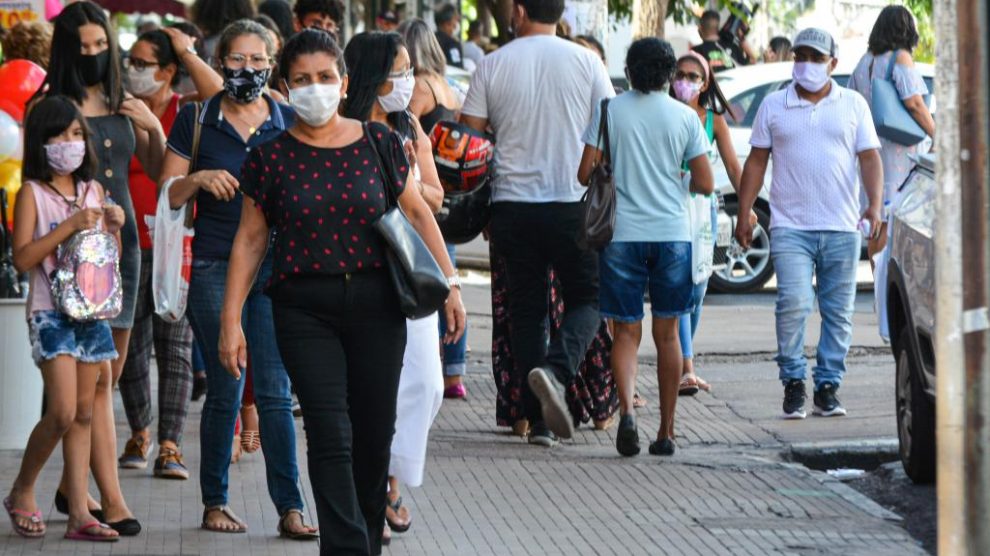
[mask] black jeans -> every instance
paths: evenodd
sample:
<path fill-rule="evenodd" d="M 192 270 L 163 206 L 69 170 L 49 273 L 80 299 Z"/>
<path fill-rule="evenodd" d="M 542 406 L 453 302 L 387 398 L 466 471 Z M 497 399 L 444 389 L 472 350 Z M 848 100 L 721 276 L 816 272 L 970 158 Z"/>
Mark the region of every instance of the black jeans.
<path fill-rule="evenodd" d="M 523 374 L 525 414 L 531 422 L 542 420 L 539 403 L 529 388 L 525 377 L 532 368 L 540 366 L 550 368 L 562 383 L 569 384 L 575 375 L 582 360 L 600 325 L 598 261 L 598 253 L 581 249 L 576 240 L 583 213 L 583 205 L 579 203 L 504 203 L 493 205 L 491 232 L 495 246 L 505 259 L 510 323 L 510 343 L 516 363 L 515 372 Z M 561 327 L 557 335 L 548 342 L 549 270 L 552 266 L 559 280 L 565 310 Z"/>
<path fill-rule="evenodd" d="M 279 352 L 296 391 L 302 411 L 308 446 L 308 467 L 321 530 L 321 555 L 380 555 L 391 445 L 394 429 L 397 392 L 406 340 L 406 325 L 394 290 L 386 271 L 369 271 L 351 275 L 297 277 L 286 280 L 272 292 L 274 321 Z"/>

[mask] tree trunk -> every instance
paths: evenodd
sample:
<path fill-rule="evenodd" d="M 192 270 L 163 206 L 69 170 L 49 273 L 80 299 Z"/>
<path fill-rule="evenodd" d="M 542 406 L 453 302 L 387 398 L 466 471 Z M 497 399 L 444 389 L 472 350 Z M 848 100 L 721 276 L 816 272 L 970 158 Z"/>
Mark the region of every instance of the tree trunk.
<path fill-rule="evenodd" d="M 633 15 L 632 20 L 633 38 L 636 39 L 647 37 L 653 37 L 664 38 L 664 25 L 666 18 L 668 6 L 668 0 L 633 0 Z"/>

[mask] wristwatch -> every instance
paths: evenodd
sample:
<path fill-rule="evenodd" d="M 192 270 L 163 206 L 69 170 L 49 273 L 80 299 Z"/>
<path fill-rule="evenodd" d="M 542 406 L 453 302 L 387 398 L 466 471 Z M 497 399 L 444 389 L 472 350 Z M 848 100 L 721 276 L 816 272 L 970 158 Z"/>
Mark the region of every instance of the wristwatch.
<path fill-rule="evenodd" d="M 446 278 L 447 284 L 450 288 L 454 288 L 461 289 L 461 282 L 458 275 L 456 274 Z"/>
<path fill-rule="evenodd" d="M 194 45 L 188 45 L 185 50 L 186 52 L 195 56 L 198 56 L 198 53 L 195 48 Z"/>

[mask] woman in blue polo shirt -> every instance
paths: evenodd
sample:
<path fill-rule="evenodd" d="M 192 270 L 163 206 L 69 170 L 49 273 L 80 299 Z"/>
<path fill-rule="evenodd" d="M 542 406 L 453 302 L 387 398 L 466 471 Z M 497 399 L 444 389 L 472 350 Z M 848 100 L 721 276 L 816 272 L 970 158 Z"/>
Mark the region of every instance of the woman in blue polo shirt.
<path fill-rule="evenodd" d="M 218 532 L 244 532 L 247 526 L 228 507 L 227 483 L 234 428 L 244 385 L 243 376 L 235 379 L 223 369 L 218 358 L 217 347 L 229 255 L 240 217 L 242 195 L 239 190 L 240 169 L 250 150 L 282 134 L 294 122 L 294 114 L 288 107 L 278 104 L 263 92 L 273 69 L 274 44 L 266 28 L 248 20 L 235 21 L 221 35 L 217 50 L 224 79 L 224 91 L 206 101 L 199 112 L 192 104 L 181 109 L 171 133 L 161 178 L 169 183 L 169 200 L 174 209 L 194 200 L 196 204 L 195 233 L 189 295 L 189 318 L 206 360 L 208 388 L 200 425 L 202 455 L 200 481 L 205 508 L 202 528 Z M 241 316 L 249 342 L 256 402 L 258 407 L 270 495 L 280 515 L 279 534 L 295 538 L 316 538 L 315 529 L 307 526 L 302 519 L 303 500 L 298 486 L 295 438 L 288 378 L 275 343 L 270 300 L 260 291 L 271 272 L 270 257 L 262 267 Z M 197 152 L 192 152 L 196 127 L 201 129 Z"/>

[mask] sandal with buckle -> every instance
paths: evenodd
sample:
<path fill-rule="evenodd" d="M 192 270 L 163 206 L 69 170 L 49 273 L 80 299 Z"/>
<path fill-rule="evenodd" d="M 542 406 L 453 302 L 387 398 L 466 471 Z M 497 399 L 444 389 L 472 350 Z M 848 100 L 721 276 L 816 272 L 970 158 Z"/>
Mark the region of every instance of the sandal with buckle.
<path fill-rule="evenodd" d="M 283 514 L 278 523 L 278 529 L 279 537 L 297 541 L 314 540 L 320 537 L 316 528 L 306 524 L 303 512 L 298 509 L 290 509 Z M 288 529 L 285 525 L 287 518 L 293 514 L 298 514 L 300 517 L 301 526 L 309 531 L 295 532 Z"/>
<path fill-rule="evenodd" d="M 235 515 L 229 506 L 222 505 L 211 506 L 204 509 L 203 518 L 201 528 L 208 531 L 222 533 L 244 533 L 248 530 L 246 524 Z M 224 515 L 232 522 L 238 526 L 233 529 L 218 527 L 219 523 L 209 524 L 207 517 L 209 513 L 219 511 Z"/>

